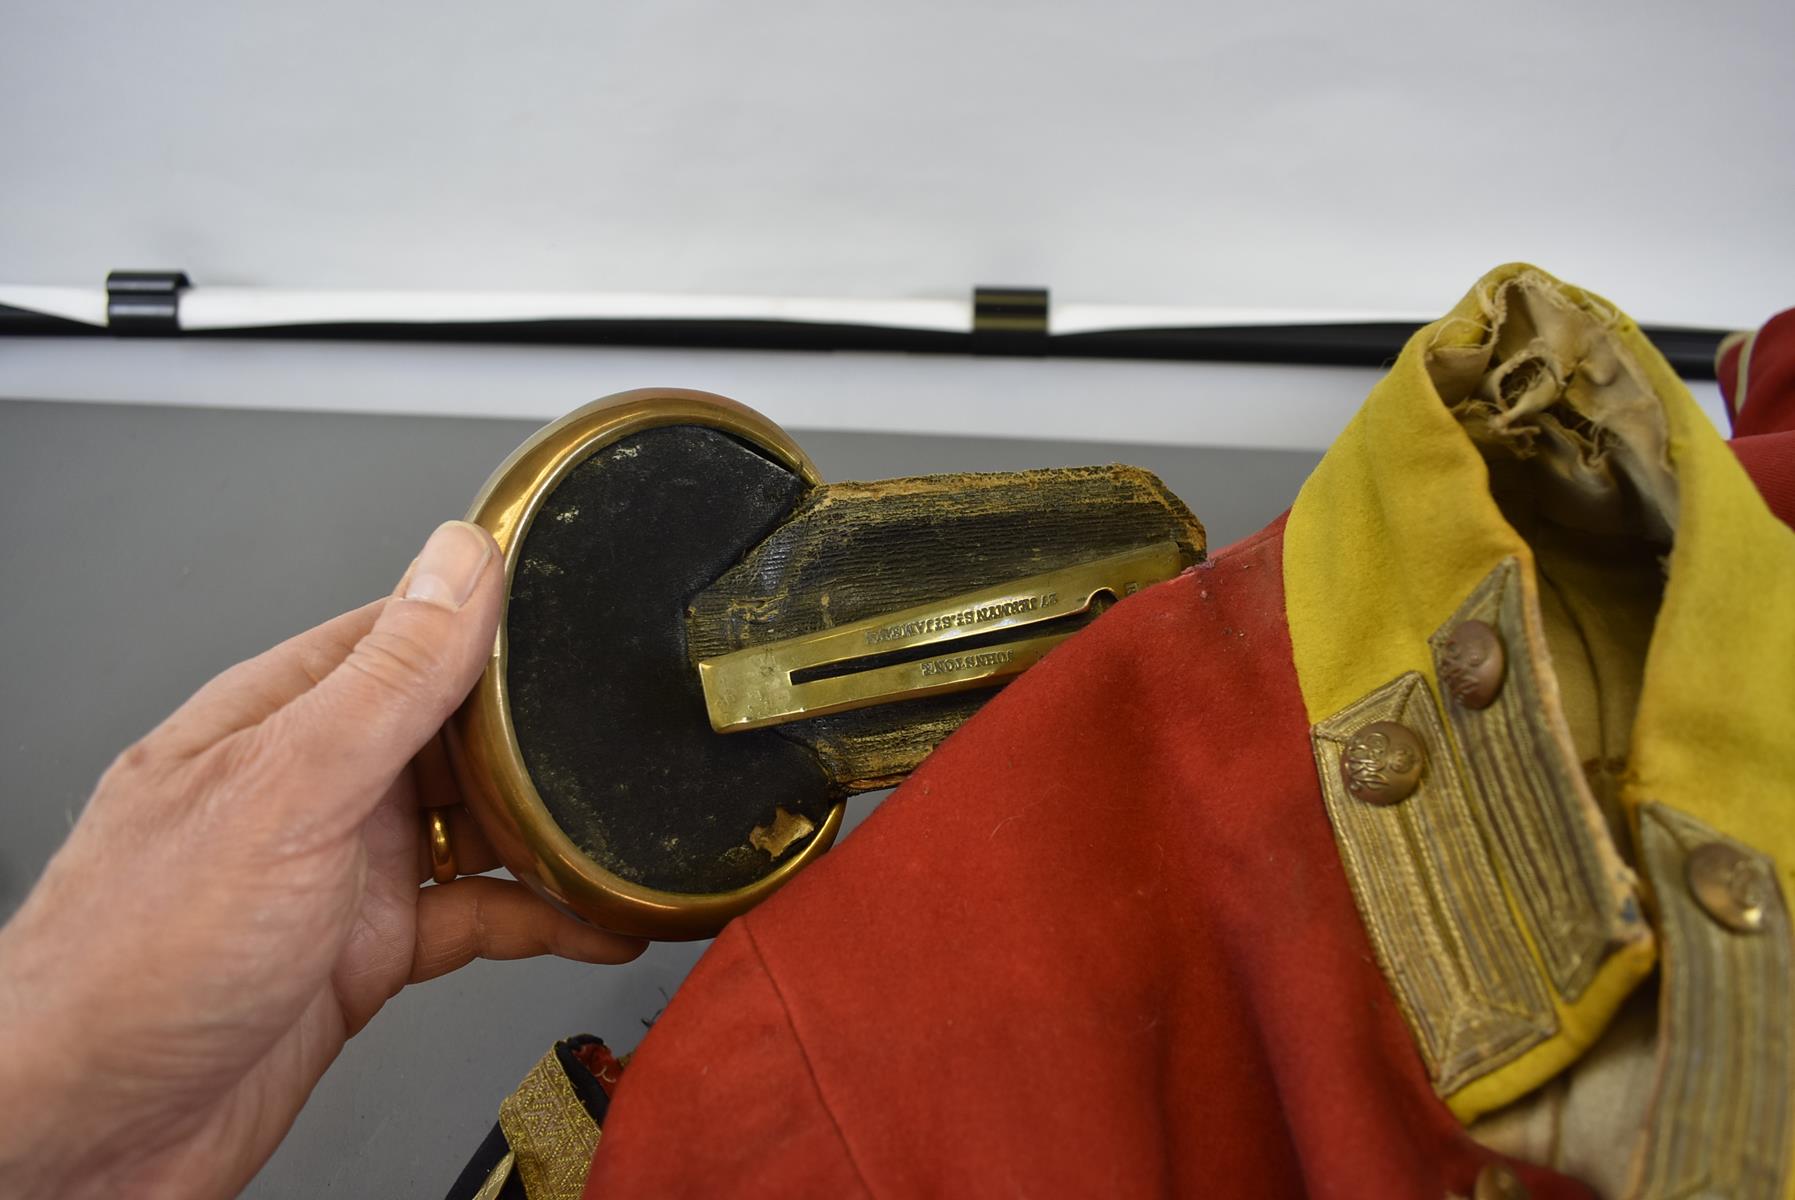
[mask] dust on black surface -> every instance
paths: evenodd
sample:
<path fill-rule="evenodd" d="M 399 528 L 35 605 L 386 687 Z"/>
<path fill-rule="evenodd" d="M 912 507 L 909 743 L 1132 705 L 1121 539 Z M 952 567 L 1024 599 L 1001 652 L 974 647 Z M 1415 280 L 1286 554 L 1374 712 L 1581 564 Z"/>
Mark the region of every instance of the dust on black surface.
<path fill-rule="evenodd" d="M 775 807 L 802 814 L 820 827 L 831 801 L 827 779 L 808 750 L 770 731 L 717 735 L 708 724 L 700 683 L 686 653 L 686 602 L 734 564 L 793 510 L 806 488 L 799 477 L 728 435 L 701 427 L 677 426 L 641 432 L 604 448 L 574 469 L 542 504 L 524 537 L 507 612 L 511 716 L 527 768 L 551 815 L 578 845 L 609 871 L 645 886 L 676 892 L 719 892 L 743 886 L 769 873 L 775 861 L 746 842 L 751 829 L 771 822 Z"/>

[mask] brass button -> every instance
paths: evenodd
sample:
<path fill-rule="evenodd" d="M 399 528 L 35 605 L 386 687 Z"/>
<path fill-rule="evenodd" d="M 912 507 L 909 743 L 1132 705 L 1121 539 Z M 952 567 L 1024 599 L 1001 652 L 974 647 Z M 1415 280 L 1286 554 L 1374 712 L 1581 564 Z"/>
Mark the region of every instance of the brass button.
<path fill-rule="evenodd" d="M 1528 1200 L 1531 1192 L 1511 1169 L 1502 1164 L 1489 1164 L 1480 1171 L 1475 1181 L 1472 1200 Z"/>
<path fill-rule="evenodd" d="M 1749 933 L 1761 930 L 1774 885 L 1769 872 L 1761 861 L 1723 843 L 1714 842 L 1699 846 L 1687 856 L 1686 869 L 1688 886 L 1698 903 L 1713 920 L 1736 932 Z"/>
<path fill-rule="evenodd" d="M 1506 673 L 1506 653 L 1501 637 L 1492 626 L 1482 620 L 1467 620 L 1456 627 L 1441 648 L 1439 676 L 1442 687 L 1455 701 L 1467 708 L 1480 709 L 1488 707 L 1500 692 Z"/>
<path fill-rule="evenodd" d="M 1396 722 L 1383 721 L 1370 724 L 1357 731 L 1346 745 L 1342 754 L 1341 767 L 1347 789 L 1357 800 L 1379 805 L 1397 804 L 1413 794 L 1419 783 L 1425 763 L 1425 753 L 1419 739 L 1406 727 Z"/>

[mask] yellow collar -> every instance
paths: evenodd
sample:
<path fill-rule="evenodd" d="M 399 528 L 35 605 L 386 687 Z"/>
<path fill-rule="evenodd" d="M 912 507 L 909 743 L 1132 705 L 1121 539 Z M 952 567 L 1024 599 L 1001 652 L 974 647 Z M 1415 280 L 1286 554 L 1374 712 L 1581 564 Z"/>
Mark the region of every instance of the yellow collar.
<path fill-rule="evenodd" d="M 1509 300 L 1523 295 L 1584 328 L 1589 351 L 1569 368 L 1602 386 L 1619 373 L 1628 402 L 1599 415 L 1623 429 L 1663 520 L 1675 533 L 1635 715 L 1621 797 L 1632 819 L 1647 801 L 1671 805 L 1774 858 L 1786 897 L 1795 891 L 1795 642 L 1795 534 L 1769 512 L 1747 475 L 1672 370 L 1628 318 L 1599 298 L 1519 263 L 1491 271 L 1449 315 L 1418 333 L 1301 490 L 1286 527 L 1284 561 L 1288 617 L 1296 668 L 1311 723 L 1325 723 L 1407 672 L 1419 673 L 1442 705 L 1430 641 L 1506 558 L 1515 560 L 1533 630 L 1539 629 L 1534 553 L 1492 497 L 1490 469 L 1435 383 L 1455 362 L 1486 367 Z M 1554 999 L 1560 1033 L 1447 1100 L 1465 1118 L 1528 1092 L 1582 1052 L 1653 963 L 1648 938 L 1612 959 L 1579 996 Z M 1534 636 L 1526 648 L 1541 682 L 1538 719 L 1563 735 L 1554 677 L 1543 640 Z"/>

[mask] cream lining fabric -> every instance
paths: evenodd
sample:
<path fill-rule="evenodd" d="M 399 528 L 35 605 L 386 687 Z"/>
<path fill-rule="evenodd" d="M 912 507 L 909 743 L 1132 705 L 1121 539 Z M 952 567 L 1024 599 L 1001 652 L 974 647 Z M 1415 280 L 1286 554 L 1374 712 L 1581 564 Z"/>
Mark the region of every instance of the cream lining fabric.
<path fill-rule="evenodd" d="M 1678 488 L 1668 457 L 1668 430 L 1660 401 L 1610 328 L 1618 313 L 1607 322 L 1572 302 L 1542 276 L 1523 273 L 1481 296 L 1490 336 L 1474 347 L 1445 345 L 1446 329 L 1429 353 L 1426 365 L 1439 393 L 1499 476 L 1517 460 L 1529 466 L 1528 488 L 1551 519 L 1567 527 L 1600 534 L 1642 533 L 1655 542 L 1668 543 L 1678 521 Z"/>

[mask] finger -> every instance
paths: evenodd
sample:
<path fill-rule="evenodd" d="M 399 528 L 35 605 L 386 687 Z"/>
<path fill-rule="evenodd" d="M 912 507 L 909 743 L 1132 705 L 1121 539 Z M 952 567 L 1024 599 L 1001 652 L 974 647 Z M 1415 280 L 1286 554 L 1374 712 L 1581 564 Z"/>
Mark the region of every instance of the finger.
<path fill-rule="evenodd" d="M 636 958 L 645 948 L 646 942 L 596 929 L 555 910 L 520 883 L 486 877 L 474 877 L 420 890 L 417 906 L 415 951 L 409 983 L 419 983 L 462 967 L 476 958 L 507 960 L 550 954 L 589 963 L 622 963 Z"/>
<path fill-rule="evenodd" d="M 210 746 L 239 731 L 257 725 L 303 692 L 311 690 L 341 664 L 356 644 L 373 627 L 386 601 L 380 600 L 351 611 L 285 641 L 263 653 L 230 668 L 207 683 L 165 721 L 160 731 L 176 753 L 192 753 Z"/>
<path fill-rule="evenodd" d="M 473 685 L 491 653 L 501 601 L 502 572 L 495 544 L 485 531 L 465 522 L 448 522 L 433 532 L 399 595 L 384 603 L 373 625 L 333 671 L 254 730 L 256 748 L 290 783 L 281 793 L 304 805 L 307 822 L 361 822 L 391 783 L 448 718 Z"/>
<path fill-rule="evenodd" d="M 439 806 L 433 809 L 422 810 L 422 821 L 427 821 L 430 812 L 440 813 L 448 832 L 452 858 L 458 876 L 472 876 L 496 869 L 501 863 L 496 853 L 469 813 L 460 807 Z M 432 878 L 433 872 L 428 843 L 428 825 L 424 823 L 419 844 L 419 861 L 417 879 L 420 884 Z"/>

